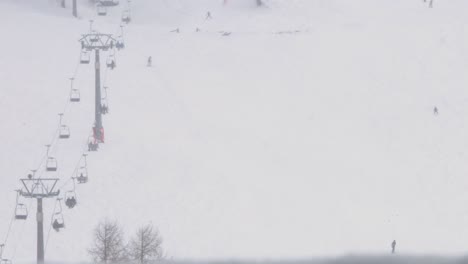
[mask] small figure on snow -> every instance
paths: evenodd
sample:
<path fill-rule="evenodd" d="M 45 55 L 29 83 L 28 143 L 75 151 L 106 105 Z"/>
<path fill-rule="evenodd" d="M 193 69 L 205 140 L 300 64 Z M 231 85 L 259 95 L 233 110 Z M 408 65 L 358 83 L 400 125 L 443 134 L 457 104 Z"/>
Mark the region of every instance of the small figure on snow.
<path fill-rule="evenodd" d="M 211 13 L 208 11 L 206 15 L 205 21 L 206 20 L 212 19 Z"/>
<path fill-rule="evenodd" d="M 439 113 L 438 108 L 435 106 L 433 110 L 433 114 L 437 116 Z"/>
<path fill-rule="evenodd" d="M 394 254 L 396 249 L 396 240 L 393 240 L 392 245 L 391 243 L 392 250 L 392 254 Z"/>
<path fill-rule="evenodd" d="M 177 29 L 175 29 L 169 32 L 174 33 L 180 33 L 180 31 L 178 27 Z"/>
<path fill-rule="evenodd" d="M 147 67 L 152 67 L 152 56 L 149 56 L 147 62 Z"/>

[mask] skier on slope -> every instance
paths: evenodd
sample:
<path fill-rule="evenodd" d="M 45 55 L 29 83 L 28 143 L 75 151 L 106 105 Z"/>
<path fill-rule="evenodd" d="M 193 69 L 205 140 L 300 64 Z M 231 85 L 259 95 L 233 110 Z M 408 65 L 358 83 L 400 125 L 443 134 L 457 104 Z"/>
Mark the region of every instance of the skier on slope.
<path fill-rule="evenodd" d="M 206 16 L 205 20 L 213 19 L 212 18 L 210 11 L 208 11 L 206 15 Z"/>
<path fill-rule="evenodd" d="M 391 243 L 392 250 L 392 254 L 396 253 L 395 252 L 396 246 L 396 240 L 393 240 L 392 245 Z"/>
<path fill-rule="evenodd" d="M 433 114 L 436 115 L 440 114 L 439 113 L 438 110 L 439 109 L 435 106 L 433 110 Z"/>
<path fill-rule="evenodd" d="M 152 65 L 152 58 L 153 57 L 149 56 L 147 62 L 147 67 L 151 67 Z"/>

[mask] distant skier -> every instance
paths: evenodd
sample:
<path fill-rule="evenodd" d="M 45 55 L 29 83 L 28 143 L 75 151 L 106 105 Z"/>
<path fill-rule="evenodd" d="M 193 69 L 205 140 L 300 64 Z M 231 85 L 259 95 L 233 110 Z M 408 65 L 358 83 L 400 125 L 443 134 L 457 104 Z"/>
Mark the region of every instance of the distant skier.
<path fill-rule="evenodd" d="M 147 67 L 152 67 L 152 56 L 149 56 L 147 62 Z"/>
<path fill-rule="evenodd" d="M 208 11 L 206 15 L 205 21 L 206 20 L 212 19 L 211 13 Z"/>
<path fill-rule="evenodd" d="M 396 240 L 393 240 L 392 245 L 391 243 L 392 250 L 392 254 L 395 254 L 396 246 Z"/>
<path fill-rule="evenodd" d="M 435 106 L 433 110 L 433 114 L 436 115 L 440 114 L 439 113 L 438 108 Z"/>

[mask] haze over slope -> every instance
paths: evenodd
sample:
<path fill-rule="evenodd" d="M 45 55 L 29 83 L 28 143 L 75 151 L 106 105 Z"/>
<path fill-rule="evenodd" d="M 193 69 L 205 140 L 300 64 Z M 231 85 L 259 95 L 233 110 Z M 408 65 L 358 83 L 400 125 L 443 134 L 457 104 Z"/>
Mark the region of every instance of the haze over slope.
<path fill-rule="evenodd" d="M 109 86 L 110 115 L 105 116 L 106 142 L 99 152 L 89 154 L 90 183 L 78 187 L 78 207 L 64 211 L 67 228 L 59 233 L 50 232 L 47 253 L 49 259 L 64 261 L 86 260 L 93 226 L 104 217 L 117 218 L 129 235 L 140 225 L 151 222 L 160 229 L 168 255 L 177 258 L 294 258 L 351 253 L 387 253 L 391 240 L 397 239 L 399 252 L 408 253 L 460 254 L 466 252 L 468 212 L 466 208 L 468 127 L 465 118 L 468 113 L 466 31 L 468 2 L 462 0 L 438 1 L 432 10 L 417 0 L 359 0 L 359 4 L 345 0 L 270 0 L 267 7 L 258 9 L 249 1 L 232 1 L 225 7 L 216 0 L 140 0 L 132 2 L 133 22 L 123 30 L 127 48 L 117 54 L 117 69 L 103 73 L 104 84 Z M 118 34 L 121 6 L 109 11 L 109 17 L 96 17 L 92 8 L 81 2 L 79 20 L 69 18 L 69 11 L 56 8 L 52 0 L 41 5 L 32 0 L 0 2 L 0 29 L 9 40 L 0 42 L 0 69 L 3 154 L 0 163 L 3 173 L 0 184 L 4 199 L 0 199 L 0 239 L 6 235 L 19 178 L 36 166 L 45 152 L 43 145 L 50 141 L 69 92 L 69 81 L 78 63 L 80 34 L 88 32 L 88 19 L 95 19 L 94 28 L 100 31 Z M 68 107 L 65 120 L 72 130 L 72 139 L 60 142 L 53 150 L 60 164 L 59 176 L 66 182 L 83 150 L 93 119 L 93 96 L 94 74 L 92 66 L 79 65 L 75 85 L 82 91 L 82 102 Z M 25 261 L 34 260 L 35 244 L 34 202 L 28 222 L 14 222 L 5 256 Z M 49 218 L 55 202 L 47 201 L 45 210 Z M 146 67 L 147 56 L 153 56 L 153 68 Z M 212 12 L 213 19 L 205 20 L 206 11 Z M 433 106 L 438 106 L 439 116 L 433 116 Z M 231 32 L 230 36 L 222 36 L 219 31 Z M 180 34 L 168 32 L 178 27 Z"/>

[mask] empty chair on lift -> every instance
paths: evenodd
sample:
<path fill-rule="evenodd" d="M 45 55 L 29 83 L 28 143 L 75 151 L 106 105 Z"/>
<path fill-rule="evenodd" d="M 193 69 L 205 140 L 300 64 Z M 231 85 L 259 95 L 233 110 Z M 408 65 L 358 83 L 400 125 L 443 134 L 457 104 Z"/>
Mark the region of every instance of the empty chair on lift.
<path fill-rule="evenodd" d="M 48 157 L 46 163 L 46 171 L 57 171 L 57 161 L 56 159 L 52 157 Z"/>
<path fill-rule="evenodd" d="M 102 5 L 98 5 L 97 8 L 97 14 L 100 16 L 106 16 L 107 14 L 107 9 L 106 7 Z"/>
<path fill-rule="evenodd" d="M 59 138 L 62 139 L 66 139 L 70 138 L 70 130 L 68 126 L 64 125 L 63 124 L 60 128 L 59 134 Z"/>
<path fill-rule="evenodd" d="M 90 62 L 90 52 L 84 50 L 81 52 L 80 59 L 80 63 L 83 64 L 89 64 Z"/>
<path fill-rule="evenodd" d="M 61 229 L 65 227 L 63 216 L 61 212 L 58 212 L 57 214 L 56 212 L 53 218 L 52 226 L 55 231 L 59 232 L 60 230 Z"/>
<path fill-rule="evenodd" d="M 65 200 L 65 205 L 69 208 L 71 209 L 75 207 L 77 203 L 76 196 L 74 191 L 71 191 L 67 192 Z"/>
<path fill-rule="evenodd" d="M 23 204 L 19 203 L 16 205 L 15 214 L 15 219 L 20 220 L 26 220 L 28 216 L 28 212 L 27 207 Z"/>
<path fill-rule="evenodd" d="M 72 89 L 70 92 L 70 101 L 73 102 L 80 102 L 80 93 L 78 89 Z"/>

